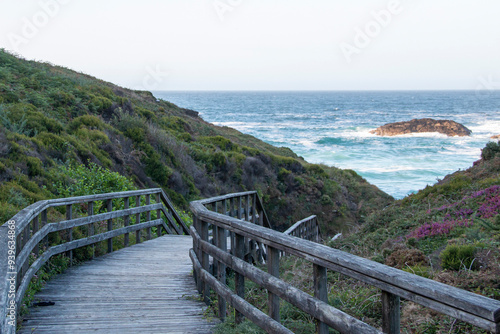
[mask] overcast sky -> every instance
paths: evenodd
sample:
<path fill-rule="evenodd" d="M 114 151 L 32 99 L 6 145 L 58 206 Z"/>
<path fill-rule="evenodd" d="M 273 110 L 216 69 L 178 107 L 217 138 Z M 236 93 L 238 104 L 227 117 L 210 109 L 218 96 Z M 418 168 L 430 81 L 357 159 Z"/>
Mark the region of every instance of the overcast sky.
<path fill-rule="evenodd" d="M 500 88 L 500 1 L 496 0 L 308 0 L 39 0 L 0 0 L 0 47 L 13 51 L 25 57 L 68 67 L 130 88 L 154 90 L 359 90 L 382 89 L 476 89 L 480 86 Z"/>

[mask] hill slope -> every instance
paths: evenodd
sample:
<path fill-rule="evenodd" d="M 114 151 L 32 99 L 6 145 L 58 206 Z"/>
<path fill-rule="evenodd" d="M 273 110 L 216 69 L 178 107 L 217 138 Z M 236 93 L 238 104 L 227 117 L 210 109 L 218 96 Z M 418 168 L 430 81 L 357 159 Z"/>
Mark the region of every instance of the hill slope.
<path fill-rule="evenodd" d="M 343 239 L 338 239 L 329 243 L 333 247 L 372 259 L 403 270 L 496 299 L 500 299 L 500 143 L 489 142 L 482 152 L 482 159 L 478 161 L 469 169 L 450 174 L 433 186 L 429 186 L 417 193 L 395 202 L 387 207 L 372 214 L 358 231 Z M 485 332 L 423 308 L 407 301 L 402 308 L 402 325 L 410 333 L 481 333 Z M 377 309 L 377 306 L 369 306 L 363 314 L 376 324 L 377 318 L 367 314 Z"/>
<path fill-rule="evenodd" d="M 98 165 L 130 178 L 137 187 L 163 187 L 179 208 L 185 208 L 190 200 L 238 191 L 257 190 L 264 200 L 269 215 L 275 226 L 281 229 L 294 222 L 311 214 L 317 214 L 327 234 L 356 225 L 370 212 L 391 202 L 392 198 L 364 180 L 353 171 L 309 164 L 288 149 L 274 147 L 255 138 L 226 127 L 217 127 L 202 120 L 195 111 L 186 110 L 166 101 L 156 99 L 150 92 L 129 90 L 62 67 L 23 60 L 0 49 L 0 218 L 5 221 L 23 206 L 41 199 L 73 195 L 66 189 L 77 189 L 86 174 L 81 169 L 82 163 L 95 171 Z"/>

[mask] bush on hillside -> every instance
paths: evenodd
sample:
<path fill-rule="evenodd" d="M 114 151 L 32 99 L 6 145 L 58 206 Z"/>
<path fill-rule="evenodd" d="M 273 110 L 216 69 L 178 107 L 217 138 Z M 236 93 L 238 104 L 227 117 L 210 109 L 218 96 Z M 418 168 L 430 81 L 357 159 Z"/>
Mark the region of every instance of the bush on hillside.
<path fill-rule="evenodd" d="M 440 256 L 442 261 L 442 268 L 451 270 L 458 271 L 462 269 L 476 269 L 476 265 L 474 257 L 477 249 L 477 247 L 473 245 L 448 245 L 443 251 Z"/>
<path fill-rule="evenodd" d="M 500 153 L 500 141 L 496 142 L 498 143 L 493 142 L 489 142 L 482 150 L 481 157 L 485 161 L 493 159 L 496 155 Z"/>

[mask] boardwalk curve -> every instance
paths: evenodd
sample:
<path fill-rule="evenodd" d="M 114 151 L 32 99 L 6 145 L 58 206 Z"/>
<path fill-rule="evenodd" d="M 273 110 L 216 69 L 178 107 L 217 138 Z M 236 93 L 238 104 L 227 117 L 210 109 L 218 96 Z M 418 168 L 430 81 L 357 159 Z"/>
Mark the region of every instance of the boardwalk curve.
<path fill-rule="evenodd" d="M 17 333 L 121 333 L 210 333 L 214 324 L 206 320 L 202 314 L 206 304 L 197 300 L 198 296 L 192 274 L 192 265 L 188 254 L 192 244 L 191 236 L 167 235 L 122 249 L 69 269 L 63 274 L 51 280 L 35 298 L 44 301 L 53 301 L 56 305 L 33 307 L 25 318 L 22 329 Z"/>

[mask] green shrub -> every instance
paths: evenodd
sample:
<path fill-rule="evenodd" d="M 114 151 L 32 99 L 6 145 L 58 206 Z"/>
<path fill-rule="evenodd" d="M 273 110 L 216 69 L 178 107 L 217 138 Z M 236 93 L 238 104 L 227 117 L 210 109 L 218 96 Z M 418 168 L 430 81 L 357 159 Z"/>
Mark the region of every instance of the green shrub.
<path fill-rule="evenodd" d="M 493 159 L 496 155 L 500 153 L 500 141 L 496 142 L 498 143 L 492 142 L 488 142 L 485 147 L 485 148 L 482 149 L 481 156 L 485 161 Z"/>
<path fill-rule="evenodd" d="M 67 141 L 62 137 L 58 135 L 46 132 L 42 132 L 42 133 L 37 134 L 36 139 L 40 140 L 45 146 L 47 148 L 49 148 L 60 152 L 64 152 Z"/>
<path fill-rule="evenodd" d="M 155 115 L 154 112 L 151 111 L 147 109 L 140 107 L 134 107 L 134 110 L 141 115 L 147 118 L 147 119 L 151 119 L 154 118 Z"/>
<path fill-rule="evenodd" d="M 287 176 L 291 174 L 291 171 L 288 170 L 284 168 L 280 168 L 279 172 L 278 173 L 278 181 L 279 179 L 282 183 L 286 178 Z"/>
<path fill-rule="evenodd" d="M 12 132 L 28 136 L 32 133 L 32 130 L 27 128 L 27 121 L 25 113 L 15 113 L 8 109 L 4 105 L 0 105 L 0 123 L 3 127 Z"/>
<path fill-rule="evenodd" d="M 160 124 L 162 127 L 170 129 L 181 133 L 186 132 L 189 128 L 189 126 L 186 121 L 185 122 L 182 118 L 175 116 L 165 116 L 161 118 Z"/>
<path fill-rule="evenodd" d="M 62 132 L 63 126 L 57 121 L 53 119 L 47 117 L 41 112 L 35 111 L 37 112 L 31 112 L 27 113 L 27 120 L 26 118 L 28 128 L 33 130 L 35 134 L 46 131 L 47 132 L 58 134 Z"/>
<path fill-rule="evenodd" d="M 102 130 L 105 126 L 104 122 L 98 117 L 93 115 L 84 115 L 74 119 L 69 125 L 69 127 L 70 131 L 74 131 L 82 127 L 86 127 L 91 128 Z"/>
<path fill-rule="evenodd" d="M 88 106 L 90 111 L 97 112 L 101 112 L 111 108 L 112 104 L 111 100 L 107 98 L 99 96 L 93 96 L 90 101 Z"/>
<path fill-rule="evenodd" d="M 440 255 L 442 268 L 451 270 L 458 271 L 462 269 L 476 269 L 476 265 L 474 257 L 477 249 L 477 247 L 473 245 L 448 245 L 443 251 Z"/>
<path fill-rule="evenodd" d="M 321 196 L 321 204 L 324 205 L 329 205 L 333 204 L 333 203 L 332 199 L 327 195 L 325 194 Z"/>
<path fill-rule="evenodd" d="M 239 147 L 235 144 L 234 144 L 229 140 L 221 136 L 215 136 L 211 137 L 202 137 L 198 140 L 202 143 L 206 143 L 210 145 L 212 145 L 219 148 L 220 150 L 225 151 L 236 151 Z"/>
<path fill-rule="evenodd" d="M 42 162 L 41 160 L 35 157 L 27 157 L 26 160 L 27 163 L 29 176 L 33 176 L 42 175 L 43 171 L 43 167 Z"/>
<path fill-rule="evenodd" d="M 113 192 L 127 191 L 137 189 L 132 181 L 116 172 L 111 171 L 95 164 L 91 162 L 88 167 L 84 165 L 72 163 L 59 166 L 58 171 L 61 175 L 62 180 L 57 181 L 54 185 L 56 191 L 59 197 L 70 197 Z"/>
<path fill-rule="evenodd" d="M 311 164 L 306 166 L 306 170 L 310 173 L 318 177 L 328 177 L 328 176 L 324 169 L 321 165 L 313 164 Z"/>
<path fill-rule="evenodd" d="M 413 266 L 408 266 L 402 269 L 403 271 L 407 272 L 423 277 L 431 279 L 433 278 L 433 275 L 430 267 L 421 265 L 415 265 Z"/>

